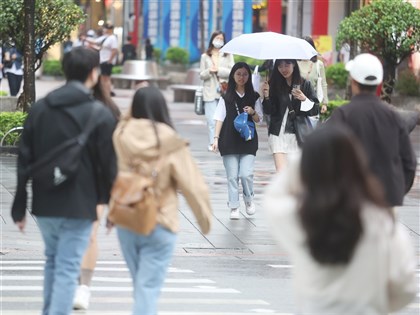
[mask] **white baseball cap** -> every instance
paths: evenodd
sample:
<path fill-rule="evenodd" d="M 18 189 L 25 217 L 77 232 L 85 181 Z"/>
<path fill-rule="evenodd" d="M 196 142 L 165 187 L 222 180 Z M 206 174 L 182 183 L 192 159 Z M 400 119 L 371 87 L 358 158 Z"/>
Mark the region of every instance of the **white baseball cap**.
<path fill-rule="evenodd" d="M 378 85 L 383 81 L 383 67 L 379 59 L 375 56 L 371 54 L 365 53 L 357 56 L 346 64 L 345 69 L 349 72 L 351 77 L 360 84 L 373 86 Z"/>

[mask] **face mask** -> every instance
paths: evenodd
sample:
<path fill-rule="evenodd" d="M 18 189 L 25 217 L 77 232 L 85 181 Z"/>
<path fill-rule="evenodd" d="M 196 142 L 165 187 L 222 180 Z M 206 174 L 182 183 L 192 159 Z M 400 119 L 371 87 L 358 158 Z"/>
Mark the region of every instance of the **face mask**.
<path fill-rule="evenodd" d="M 216 40 L 215 38 L 212 43 L 214 47 L 218 49 L 219 48 L 221 48 L 224 44 L 224 42 L 220 40 Z"/>

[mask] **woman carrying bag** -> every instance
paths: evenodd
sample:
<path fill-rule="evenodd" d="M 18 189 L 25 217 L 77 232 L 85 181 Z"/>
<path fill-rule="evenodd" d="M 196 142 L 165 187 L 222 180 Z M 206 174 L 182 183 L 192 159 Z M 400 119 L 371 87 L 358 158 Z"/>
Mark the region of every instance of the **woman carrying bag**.
<path fill-rule="evenodd" d="M 320 112 L 321 114 L 326 112 L 328 108 L 328 98 L 327 83 L 324 64 L 322 60 L 318 59 L 318 56 L 315 56 L 309 60 L 305 60 L 297 61 L 301 72 L 301 76 L 306 80 L 310 82 L 320 103 Z M 315 45 L 313 39 L 309 36 L 303 38 L 315 49 Z M 312 122 L 315 122 L 314 126 L 316 126 L 319 118 L 318 116 L 313 116 L 315 117 L 311 117 Z"/>
<path fill-rule="evenodd" d="M 296 127 L 296 121 L 302 119 L 310 125 L 309 116 L 317 115 L 319 111 L 319 103 L 310 83 L 301 77 L 299 67 L 296 60 L 292 59 L 276 59 L 269 83 L 265 82 L 263 86 L 263 93 L 264 99 L 262 103 L 265 114 L 270 115 L 269 134 L 269 147 L 274 159 L 276 171 L 280 171 L 285 165 L 287 154 L 294 153 L 298 151 L 302 141 L 299 131 Z"/>
<path fill-rule="evenodd" d="M 251 79 L 251 72 L 249 66 L 243 62 L 238 62 L 233 67 L 229 76 L 228 86 L 226 94 L 219 101 L 214 117 L 216 123 L 214 141 L 212 148 L 214 152 L 220 151 L 226 172 L 228 184 L 228 206 L 230 210 L 230 220 L 238 220 L 240 216 L 239 185 L 239 179 L 241 180 L 243 191 L 243 197 L 248 215 L 253 215 L 255 212 L 253 182 L 254 165 L 256 153 L 258 149 L 258 137 L 256 129 L 252 138 L 246 141 L 235 127 L 234 122 L 236 117 L 245 112 L 248 120 L 255 128 L 255 123 L 259 123 L 262 119 L 262 112 L 261 103 L 259 99 L 259 94 L 254 91 Z"/>
<path fill-rule="evenodd" d="M 132 231 L 117 224 L 117 232 L 122 252 L 133 280 L 134 289 L 133 294 L 134 298 L 133 315 L 141 314 L 156 315 L 158 299 L 175 246 L 177 233 L 179 229 L 179 216 L 177 190 L 181 190 L 196 218 L 203 234 L 208 234 L 210 227 L 212 214 L 209 197 L 209 191 L 204 179 L 191 155 L 187 142 L 180 137 L 173 128 L 165 99 L 159 90 L 153 87 L 144 87 L 137 90 L 134 96 L 130 113 L 127 117 L 119 122 L 113 136 L 113 141 L 117 155 L 119 172 L 133 172 L 133 165 L 141 165 L 144 172 L 151 173 L 155 179 L 156 201 L 158 205 L 156 220 L 157 224 L 147 236 Z M 112 227 L 112 223 L 108 222 L 108 228 Z M 112 212 L 112 202 L 110 206 Z"/>
<path fill-rule="evenodd" d="M 214 134 L 215 122 L 213 118 L 219 98 L 225 91 L 229 74 L 234 62 L 233 55 L 219 52 L 225 43 L 225 36 L 223 32 L 219 31 L 215 31 L 211 36 L 208 47 L 205 53 L 201 55 L 200 64 L 200 77 L 203 82 L 203 96 L 205 115 L 207 120 L 209 144 L 208 145 L 208 150 L 211 151 L 214 138 Z"/>

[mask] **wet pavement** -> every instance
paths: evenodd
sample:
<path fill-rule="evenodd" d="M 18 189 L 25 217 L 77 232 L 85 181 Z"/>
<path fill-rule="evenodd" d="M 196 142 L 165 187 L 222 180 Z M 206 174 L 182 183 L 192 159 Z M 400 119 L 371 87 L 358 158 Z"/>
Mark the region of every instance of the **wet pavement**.
<path fill-rule="evenodd" d="M 205 177 L 210 188 L 213 211 L 213 226 L 210 234 L 205 236 L 201 234 L 193 215 L 182 198 L 180 202 L 181 229 L 179 234 L 173 266 L 194 269 L 197 277 L 207 276 L 228 287 L 232 287 L 242 291 L 244 299 L 261 298 L 269 304 L 261 307 L 255 300 L 252 313 L 264 313 L 286 314 L 292 310 L 290 274 L 287 256 L 282 249 L 275 244 L 267 230 L 267 225 L 261 210 L 263 190 L 275 173 L 272 158 L 268 151 L 266 126 L 258 126 L 259 146 L 255 166 L 254 188 L 257 212 L 252 218 L 246 215 L 243 203 L 241 210 L 241 219 L 236 221 L 229 220 L 229 210 L 227 206 L 227 186 L 224 169 L 220 155 L 207 151 L 207 131 L 205 117 L 194 115 L 193 103 L 173 103 L 173 91 L 169 89 L 163 92 L 168 102 L 170 113 L 177 131 L 185 138 L 189 140 L 192 153 Z M 2 218 L 1 227 L 1 261 L 43 260 L 43 244 L 34 220 L 28 215 L 28 225 L 24 235 L 19 233 L 10 216 L 10 208 L 16 184 L 16 156 L 0 155 L 0 209 Z M 417 256 L 420 257 L 419 235 L 420 231 L 420 169 L 419 169 L 412 189 L 406 198 L 404 206 L 398 209 L 398 218 L 407 228 L 415 245 Z M 99 231 L 100 261 L 115 262 L 122 261 L 115 232 L 106 235 L 103 223 Z M 45 79 L 37 81 L 37 98 L 43 96 L 65 82 Z M 117 90 L 115 100 L 123 112 L 129 107 L 133 90 Z M 219 301 L 216 308 L 220 312 L 206 313 L 207 305 L 193 314 L 220 314 L 246 314 L 233 312 L 243 308 L 223 307 L 223 303 Z M 418 126 L 411 135 L 418 159 L 420 162 L 420 127 Z M 173 314 L 168 311 L 182 309 L 181 305 L 169 306 L 164 302 L 169 293 L 163 293 L 162 314 Z M 418 314 L 418 300 L 410 309 L 397 314 Z M 112 314 L 126 314 L 118 312 Z"/>

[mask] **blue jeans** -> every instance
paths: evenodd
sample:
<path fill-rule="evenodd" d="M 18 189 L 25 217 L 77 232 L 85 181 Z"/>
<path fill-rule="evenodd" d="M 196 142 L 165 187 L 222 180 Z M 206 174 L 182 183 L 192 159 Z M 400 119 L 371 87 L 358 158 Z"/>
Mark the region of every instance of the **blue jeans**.
<path fill-rule="evenodd" d="M 223 161 L 226 172 L 228 183 L 228 207 L 232 209 L 240 207 L 239 198 L 239 179 L 241 180 L 243 191 L 243 198 L 245 202 L 251 202 L 254 196 L 253 185 L 253 178 L 255 155 L 235 154 L 222 156 Z"/>
<path fill-rule="evenodd" d="M 214 118 L 215 111 L 218 103 L 218 100 L 208 102 L 204 102 L 205 110 L 205 115 L 207 120 L 208 132 L 209 141 L 209 145 L 212 145 L 214 140 L 215 121 Z"/>
<path fill-rule="evenodd" d="M 133 282 L 133 294 L 134 298 L 133 315 L 153 315 L 157 314 L 157 308 L 158 300 L 168 267 L 172 257 L 176 242 L 176 234 L 170 231 L 158 224 L 151 234 L 146 236 L 135 233 L 123 228 L 117 227 L 117 231 L 121 250 L 131 274 Z"/>
<path fill-rule="evenodd" d="M 66 315 L 71 314 L 72 310 L 74 293 L 78 282 L 81 262 L 89 241 L 93 221 L 85 219 L 75 219 L 60 217 L 45 217 L 37 216 L 37 222 L 39 227 L 45 244 L 45 251 L 46 261 L 44 269 L 44 303 L 42 315 Z"/>

